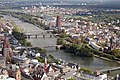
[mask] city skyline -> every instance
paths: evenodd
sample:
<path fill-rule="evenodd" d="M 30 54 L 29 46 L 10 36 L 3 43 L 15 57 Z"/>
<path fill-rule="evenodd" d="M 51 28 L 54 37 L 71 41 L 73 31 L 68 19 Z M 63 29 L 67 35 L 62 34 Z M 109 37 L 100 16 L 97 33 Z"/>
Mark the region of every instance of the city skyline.
<path fill-rule="evenodd" d="M 116 2 L 116 1 L 119 2 L 120 2 L 119 0 L 114 0 L 114 1 L 112 0 L 73 0 L 75 1 L 72 0 L 0 0 L 3 1 L 17 1 L 15 2 L 24 1 L 62 1 L 75 2 L 76 1 L 81 2 L 87 2 L 85 1 L 90 2 L 102 2 L 100 1 L 105 2 Z"/>

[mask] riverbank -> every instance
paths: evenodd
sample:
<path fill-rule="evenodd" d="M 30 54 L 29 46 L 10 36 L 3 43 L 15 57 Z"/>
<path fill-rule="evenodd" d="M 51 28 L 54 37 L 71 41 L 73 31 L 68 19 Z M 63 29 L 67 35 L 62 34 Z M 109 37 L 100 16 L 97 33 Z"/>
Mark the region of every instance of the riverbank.
<path fill-rule="evenodd" d="M 120 61 L 115 60 L 115 59 L 113 55 L 109 55 L 109 54 L 98 51 L 92 48 L 88 45 L 87 44 L 85 48 L 88 48 L 88 50 L 93 52 L 93 56 L 107 61 L 114 62 L 115 62 L 120 65 Z M 78 47 L 74 46 L 76 47 L 72 47 L 74 48 L 69 50 L 77 49 L 75 51 L 77 51 L 79 47 L 80 50 L 79 45 Z M 78 54 L 74 54 L 74 55 L 78 55 L 79 56 Z M 68 50 L 68 46 L 64 46 L 67 47 Z M 84 43 L 83 42 L 83 44 L 84 44 Z M 64 45 L 65 45 L 65 44 L 64 43 Z M 67 43 L 67 45 L 68 45 L 68 44 Z M 82 48 L 82 50 L 83 50 L 83 49 Z M 66 50 L 65 49 L 65 51 L 66 51 Z M 76 53 L 77 53 L 78 52 L 76 52 Z M 71 52 L 71 54 L 72 54 L 72 53 Z M 85 57 L 85 56 L 84 55 L 84 57 Z M 86 57 L 87 57 L 87 56 L 86 55 Z M 104 57 L 105 56 L 107 57 Z M 88 56 L 88 58 L 89 58 L 89 57 Z"/>
<path fill-rule="evenodd" d="M 47 29 L 47 27 L 44 22 L 44 18 L 43 20 L 41 17 L 30 14 L 20 12 L 6 11 L 1 11 L 0 10 L 1 14 L 5 15 L 9 15 L 13 17 L 17 18 L 23 22 L 26 22 L 34 25 L 43 30 Z M 40 18 L 41 21 L 39 21 Z M 39 17 L 39 18 L 38 19 L 38 17 Z"/>
<path fill-rule="evenodd" d="M 58 40 L 57 38 L 57 44 L 62 45 L 63 45 L 61 49 L 67 51 L 69 53 L 82 57 L 93 58 L 95 56 L 104 60 L 110 61 L 114 62 L 119 63 L 116 59 L 117 59 L 116 56 L 106 53 L 105 53 L 102 51 L 97 50 L 93 48 L 88 44 L 84 41 L 86 40 L 82 41 L 80 40 L 82 39 L 77 38 L 79 39 L 74 39 L 72 38 L 68 35 L 64 33 L 65 34 L 61 34 L 61 36 L 59 36 Z"/>
<path fill-rule="evenodd" d="M 119 64 L 120 64 L 120 61 L 117 61 L 113 60 L 103 57 L 97 56 L 99 55 L 95 55 L 93 56 L 107 61 L 115 62 Z"/>

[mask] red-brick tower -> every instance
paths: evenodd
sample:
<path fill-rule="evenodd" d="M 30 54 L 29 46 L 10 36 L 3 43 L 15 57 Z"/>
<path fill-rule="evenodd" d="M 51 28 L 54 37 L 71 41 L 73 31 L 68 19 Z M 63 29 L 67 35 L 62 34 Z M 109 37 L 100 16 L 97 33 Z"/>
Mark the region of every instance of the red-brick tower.
<path fill-rule="evenodd" d="M 60 16 L 57 16 L 56 25 L 56 27 L 61 27 L 61 20 Z"/>

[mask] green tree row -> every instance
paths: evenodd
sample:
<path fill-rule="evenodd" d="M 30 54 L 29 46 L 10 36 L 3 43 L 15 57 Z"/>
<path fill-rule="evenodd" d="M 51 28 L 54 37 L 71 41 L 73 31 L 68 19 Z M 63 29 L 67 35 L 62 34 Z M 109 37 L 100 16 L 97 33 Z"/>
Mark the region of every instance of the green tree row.
<path fill-rule="evenodd" d="M 10 15 L 21 20 L 21 21 L 30 23 L 39 27 L 43 29 L 46 29 L 48 27 L 46 26 L 45 25 L 43 22 L 37 20 L 39 19 L 37 19 L 38 17 L 41 18 L 38 16 L 36 16 L 29 14 L 17 12 L 12 12 L 6 11 L 2 11 L 1 10 L 2 14 L 6 15 Z"/>
<path fill-rule="evenodd" d="M 93 56 L 93 51 L 90 49 L 84 44 L 80 45 L 76 44 L 64 44 L 63 47 L 63 49 L 67 52 L 77 55 L 81 57 L 87 57 L 92 58 Z"/>
<path fill-rule="evenodd" d="M 108 53 L 120 59 L 120 49 L 115 49 L 111 51 Z"/>
<path fill-rule="evenodd" d="M 20 28 L 17 27 L 19 26 L 14 25 L 14 30 L 13 28 L 12 36 L 13 34 L 15 38 L 19 41 L 21 45 L 28 46 L 32 46 L 31 43 L 26 40 L 26 35 L 25 37 L 24 32 L 23 34 Z"/>

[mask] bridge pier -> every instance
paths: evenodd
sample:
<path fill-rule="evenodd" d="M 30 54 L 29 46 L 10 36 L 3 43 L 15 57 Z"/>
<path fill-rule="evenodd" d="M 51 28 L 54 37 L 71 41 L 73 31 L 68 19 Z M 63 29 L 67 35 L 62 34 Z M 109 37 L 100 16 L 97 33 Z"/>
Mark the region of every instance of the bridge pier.
<path fill-rule="evenodd" d="M 43 35 L 43 38 L 45 38 L 45 35 Z"/>
<path fill-rule="evenodd" d="M 50 35 L 50 38 L 52 38 L 52 35 Z"/>
<path fill-rule="evenodd" d="M 35 35 L 35 39 L 36 38 L 39 36 Z"/>
<path fill-rule="evenodd" d="M 28 38 L 30 38 L 30 35 L 28 35 Z"/>
<path fill-rule="evenodd" d="M 57 44 L 56 49 L 61 49 L 62 45 L 58 45 Z"/>
<path fill-rule="evenodd" d="M 56 46 L 55 49 L 60 49 L 60 47 Z"/>

